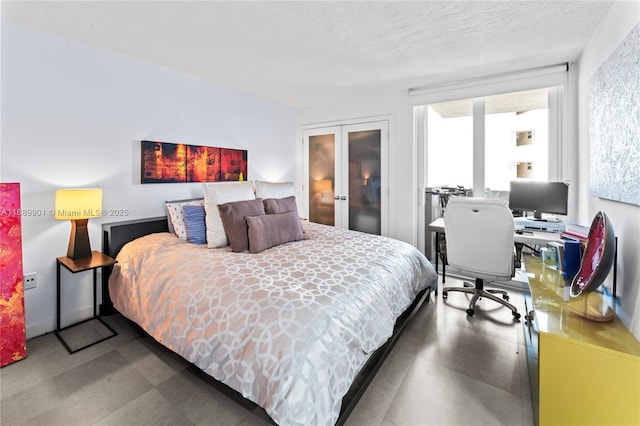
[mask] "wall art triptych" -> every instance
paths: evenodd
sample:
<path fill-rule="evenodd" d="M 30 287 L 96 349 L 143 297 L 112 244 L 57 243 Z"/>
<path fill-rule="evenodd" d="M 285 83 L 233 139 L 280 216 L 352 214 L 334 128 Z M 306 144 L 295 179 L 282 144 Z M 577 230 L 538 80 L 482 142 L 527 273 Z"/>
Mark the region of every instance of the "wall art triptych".
<path fill-rule="evenodd" d="M 148 183 L 212 182 L 229 181 L 242 181 L 247 179 L 247 151 L 234 149 L 150 141 L 142 141 L 142 152 L 141 183 Z"/>

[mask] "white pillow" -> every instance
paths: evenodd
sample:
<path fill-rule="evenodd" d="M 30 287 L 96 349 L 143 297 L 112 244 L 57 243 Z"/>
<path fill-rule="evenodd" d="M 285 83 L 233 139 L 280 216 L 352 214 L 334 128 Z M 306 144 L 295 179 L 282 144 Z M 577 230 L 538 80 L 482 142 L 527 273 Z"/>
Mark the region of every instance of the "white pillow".
<path fill-rule="evenodd" d="M 206 215 L 205 219 L 206 225 L 207 247 L 212 248 L 223 247 L 228 245 L 227 239 L 217 205 L 230 202 L 250 200 L 256 199 L 251 181 L 244 181 L 242 182 L 224 182 L 208 183 L 204 184 L 205 203 L 204 204 Z"/>
<path fill-rule="evenodd" d="M 290 196 L 295 195 L 295 186 L 293 182 L 273 182 L 255 181 L 256 194 L 256 198 L 268 199 L 271 198 L 285 198 Z"/>
<path fill-rule="evenodd" d="M 204 206 L 204 199 L 200 198 L 200 199 L 183 200 L 175 201 L 166 201 L 166 205 L 169 217 L 173 226 L 174 231 L 177 237 L 183 240 L 187 240 L 187 234 L 183 211 L 182 207 L 186 205 Z"/>

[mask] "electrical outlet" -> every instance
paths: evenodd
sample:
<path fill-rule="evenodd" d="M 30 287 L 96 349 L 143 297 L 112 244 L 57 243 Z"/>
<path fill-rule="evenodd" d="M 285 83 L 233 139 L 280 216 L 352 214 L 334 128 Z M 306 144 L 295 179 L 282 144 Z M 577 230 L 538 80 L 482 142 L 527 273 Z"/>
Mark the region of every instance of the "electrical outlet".
<path fill-rule="evenodd" d="M 37 273 L 33 272 L 35 273 L 29 273 L 24 275 L 23 281 L 25 290 L 30 289 L 36 288 L 37 286 Z"/>

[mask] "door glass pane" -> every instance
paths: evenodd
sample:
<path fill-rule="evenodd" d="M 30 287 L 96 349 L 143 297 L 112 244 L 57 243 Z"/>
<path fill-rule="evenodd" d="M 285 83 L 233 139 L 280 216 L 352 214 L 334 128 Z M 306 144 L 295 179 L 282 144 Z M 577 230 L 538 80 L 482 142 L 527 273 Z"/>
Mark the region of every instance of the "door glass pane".
<path fill-rule="evenodd" d="M 466 188 L 473 188 L 473 104 L 471 99 L 455 101 L 428 105 L 427 112 L 428 127 L 427 144 L 427 187 L 453 187 L 462 186 Z"/>
<path fill-rule="evenodd" d="M 509 185 L 510 181 L 519 179 L 548 180 L 549 170 L 548 154 L 549 150 L 548 107 L 548 88 L 535 90 L 510 93 L 487 97 L 485 103 L 485 192 L 487 196 L 508 197 Z"/>
<path fill-rule="evenodd" d="M 372 130 L 368 131 L 349 132 L 348 137 L 349 175 L 349 229 L 380 235 L 381 231 L 381 130 Z"/>
<path fill-rule="evenodd" d="M 334 199 L 335 181 L 335 134 L 309 136 L 309 221 L 334 226 L 335 224 L 335 203 Z"/>

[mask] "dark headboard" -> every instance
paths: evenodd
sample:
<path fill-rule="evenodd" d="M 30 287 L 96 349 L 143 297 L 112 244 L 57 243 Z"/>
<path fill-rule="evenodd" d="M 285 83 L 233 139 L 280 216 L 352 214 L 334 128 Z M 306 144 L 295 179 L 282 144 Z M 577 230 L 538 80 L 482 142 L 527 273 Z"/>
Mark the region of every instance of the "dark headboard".
<path fill-rule="evenodd" d="M 167 216 L 152 218 L 102 224 L 103 238 L 102 252 L 116 259 L 116 257 L 123 246 L 134 239 L 153 233 L 168 232 Z M 108 289 L 108 280 L 113 267 L 105 267 L 102 272 L 102 304 L 100 307 L 100 315 L 107 315 L 115 313 Z"/>

